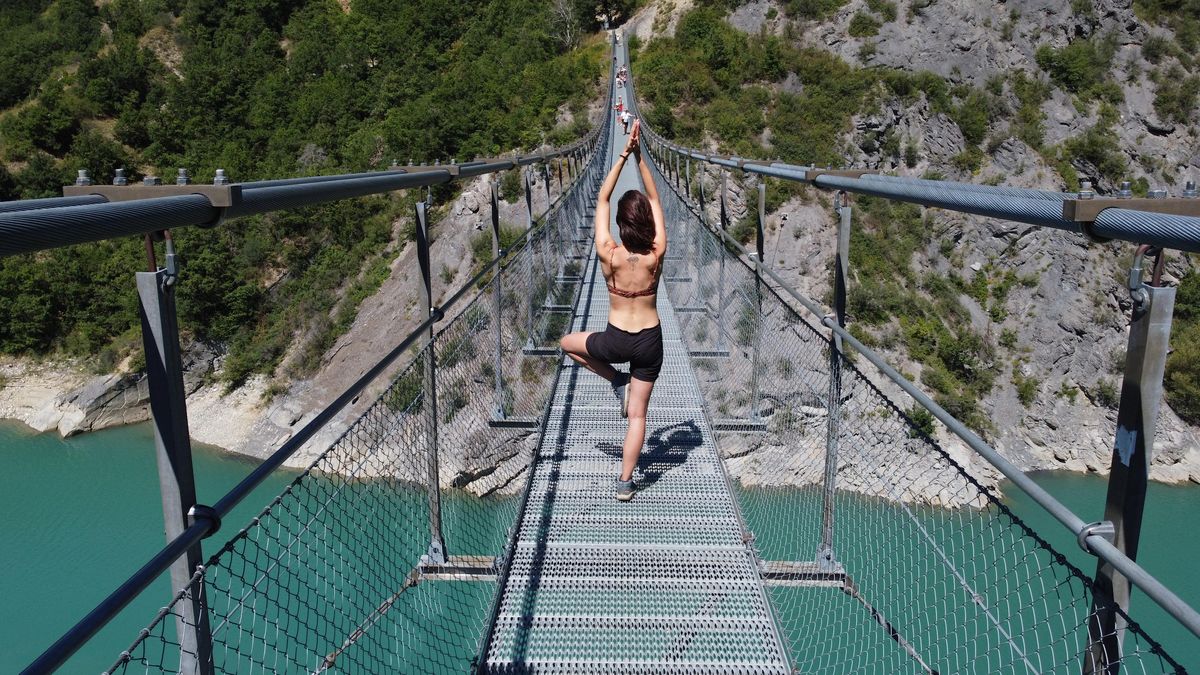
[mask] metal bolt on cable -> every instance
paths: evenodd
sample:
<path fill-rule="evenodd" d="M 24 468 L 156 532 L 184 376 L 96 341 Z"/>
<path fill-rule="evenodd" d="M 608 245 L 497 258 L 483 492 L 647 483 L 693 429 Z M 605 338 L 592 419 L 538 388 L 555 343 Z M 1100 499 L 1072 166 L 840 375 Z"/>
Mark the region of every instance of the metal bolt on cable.
<path fill-rule="evenodd" d="M 82 186 L 87 186 L 93 184 L 87 169 L 79 169 L 77 172 L 77 177 L 75 181 L 75 185 Z"/>
<path fill-rule="evenodd" d="M 1122 181 L 1116 195 L 1117 198 L 1122 199 L 1127 199 L 1132 197 L 1131 182 L 1129 181 Z"/>
<path fill-rule="evenodd" d="M 163 184 L 160 178 L 153 176 L 146 176 L 143 181 L 143 185 L 152 186 L 158 186 Z"/>
<path fill-rule="evenodd" d="M 1081 181 L 1081 186 L 1077 196 L 1078 199 L 1091 199 L 1095 197 L 1091 181 Z"/>
<path fill-rule="evenodd" d="M 1145 288 L 1143 282 L 1144 257 L 1149 251 L 1150 247 L 1146 246 L 1140 246 L 1136 251 L 1133 262 L 1129 271 L 1127 286 L 1131 299 L 1139 310 L 1144 308 L 1149 300 L 1149 293 Z"/>
<path fill-rule="evenodd" d="M 177 173 L 176 182 L 177 185 L 187 185 L 191 183 L 190 176 L 186 168 L 179 168 Z"/>
<path fill-rule="evenodd" d="M 1197 187 L 1195 181 L 1187 181 L 1185 188 L 1182 194 L 1183 198 L 1193 199 L 1198 197 Z"/>
<path fill-rule="evenodd" d="M 113 185 L 118 186 L 124 186 L 128 184 L 128 179 L 125 174 L 125 168 L 117 168 L 115 172 L 113 180 Z"/>
<path fill-rule="evenodd" d="M 1148 192 L 1149 198 L 1156 199 L 1165 199 L 1167 196 L 1167 189 L 1153 189 Z"/>
<path fill-rule="evenodd" d="M 226 174 L 224 169 L 217 168 L 215 173 L 213 181 L 213 185 L 226 185 L 230 183 L 230 179 Z"/>

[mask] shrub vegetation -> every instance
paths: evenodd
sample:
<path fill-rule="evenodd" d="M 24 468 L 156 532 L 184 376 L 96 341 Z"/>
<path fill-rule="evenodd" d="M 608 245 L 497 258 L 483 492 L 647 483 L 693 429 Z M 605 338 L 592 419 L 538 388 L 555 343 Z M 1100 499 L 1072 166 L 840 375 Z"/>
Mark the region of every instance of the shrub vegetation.
<path fill-rule="evenodd" d="M 0 111 L 0 151 L 14 171 L 0 170 L 0 199 L 56 196 L 82 167 L 103 183 L 121 166 L 136 181 L 145 173 L 171 176 L 182 165 L 204 181 L 220 166 L 236 181 L 382 168 L 390 164 L 498 154 L 513 148 L 537 146 L 547 132 L 559 143 L 586 130 L 586 106 L 606 69 L 603 43 L 592 39 L 576 50 L 557 38 L 548 3 L 531 0 L 473 2 L 356 0 L 350 13 L 325 0 L 110 0 L 16 0 L 0 11 Z M 388 195 L 245 219 L 232 226 L 175 232 L 182 263 L 179 295 L 181 326 L 189 334 L 229 346 L 226 374 L 232 383 L 275 368 L 298 335 L 304 337 L 294 368 L 301 374 L 315 369 L 325 348 L 352 323 L 357 305 L 387 277 L 388 251 L 394 251 L 393 222 L 412 213 L 412 197 Z M 132 274 L 145 266 L 141 241 L 122 239 L 0 260 L 0 353 L 97 353 L 110 344 L 136 344 L 137 319 Z M 573 21 L 582 29 L 595 28 L 590 3 L 580 1 Z M 575 114 L 576 124 L 552 132 L 563 104 Z M 440 204 L 454 196 L 453 187 L 433 191 Z M 609 1 L 627 13 L 630 2 Z"/>

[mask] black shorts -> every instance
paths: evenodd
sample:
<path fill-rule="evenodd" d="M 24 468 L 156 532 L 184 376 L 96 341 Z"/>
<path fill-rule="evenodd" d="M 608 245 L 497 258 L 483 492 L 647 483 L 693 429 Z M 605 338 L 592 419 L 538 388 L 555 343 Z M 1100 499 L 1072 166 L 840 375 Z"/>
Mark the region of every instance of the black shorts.
<path fill-rule="evenodd" d="M 642 381 L 653 382 L 658 378 L 663 362 L 663 346 L 661 324 L 635 332 L 627 332 L 609 324 L 603 332 L 595 332 L 588 335 L 585 345 L 589 355 L 607 363 L 630 363 L 630 375 Z"/>

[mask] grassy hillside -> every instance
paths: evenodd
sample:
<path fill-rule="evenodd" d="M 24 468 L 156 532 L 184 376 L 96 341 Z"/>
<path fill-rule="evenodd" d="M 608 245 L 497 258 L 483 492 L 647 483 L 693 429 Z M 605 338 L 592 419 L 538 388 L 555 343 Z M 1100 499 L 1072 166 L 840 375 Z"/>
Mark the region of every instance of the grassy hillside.
<path fill-rule="evenodd" d="M 145 174 L 173 177 L 177 167 L 187 167 L 203 182 L 220 166 L 236 181 L 381 168 L 391 163 L 482 156 L 571 139 L 587 132 L 585 109 L 606 66 L 599 39 L 563 41 L 546 3 L 531 0 L 493 0 L 482 2 L 355 0 L 349 13 L 334 0 L 19 0 L 0 7 L 0 199 L 56 196 L 82 167 L 103 183 L 121 166 L 136 180 Z M 411 213 L 411 204 L 397 197 L 375 198 L 254 218 L 213 230 L 193 229 L 177 234 L 184 265 L 180 299 L 183 328 L 200 338 L 231 345 L 227 374 L 235 382 L 253 372 L 270 372 L 297 334 L 306 339 L 299 375 L 312 369 L 331 340 L 353 320 L 355 307 L 386 275 L 395 218 Z M 137 341 L 132 272 L 145 266 L 140 241 L 119 240 L 0 260 L 0 353 L 101 353 L 99 370 L 108 368 Z M 556 124 L 564 104 L 574 115 L 572 124 Z"/>

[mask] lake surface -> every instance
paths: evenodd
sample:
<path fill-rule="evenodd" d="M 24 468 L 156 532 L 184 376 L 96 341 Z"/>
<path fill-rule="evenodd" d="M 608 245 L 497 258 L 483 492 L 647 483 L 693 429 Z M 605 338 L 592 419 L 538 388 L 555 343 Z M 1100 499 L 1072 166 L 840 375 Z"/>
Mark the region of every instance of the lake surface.
<path fill-rule="evenodd" d="M 20 424 L 0 421 L 0 460 L 4 468 L 0 478 L 0 571 L 0 672 L 15 672 L 24 667 L 166 544 L 151 426 L 146 425 L 123 427 L 62 439 L 55 434 L 34 434 Z M 164 578 L 61 669 L 65 672 L 97 672 L 110 666 L 169 597 L 169 584 Z M 200 503 L 213 503 L 255 467 L 255 461 L 200 445 L 193 450 Z M 217 538 L 223 540 L 250 518 L 296 474 L 285 471 L 277 474 L 241 504 Z M 214 550 L 210 539 L 205 550 Z"/>
<path fill-rule="evenodd" d="M 152 434 L 148 425 L 119 428 L 63 440 L 52 434 L 33 434 L 19 424 L 0 422 L 0 457 L 6 464 L 0 483 L 0 542 L 0 672 L 19 671 L 164 544 Z M 1151 484 L 1139 561 L 1193 606 L 1200 606 L 1200 586 L 1194 577 L 1200 558 L 1200 541 L 1195 524 L 1200 518 L 1200 487 Z M 780 510 L 805 515 L 802 526 L 787 530 L 792 541 L 765 541 L 764 556 L 788 558 L 809 552 L 818 521 L 813 491 L 775 490 L 746 492 L 746 516 L 755 531 L 780 530 Z M 161 606 L 169 593 L 165 579 L 126 611 L 68 664 L 62 672 L 94 672 L 108 667 Z M 1200 671 L 1200 642 L 1136 591 L 1132 615 L 1189 670 Z M 194 449 L 200 502 L 212 503 L 252 469 L 254 461 L 202 446 Z M 1087 521 L 1100 519 L 1107 485 L 1102 477 L 1040 472 L 1034 478 Z M 1030 501 L 1007 486 L 1007 502 L 1016 514 L 1089 576 L 1095 570 L 1095 560 L 1078 548 L 1072 535 Z M 216 538 L 222 541 L 261 509 L 296 473 L 282 470 L 245 501 Z M 856 513 L 879 513 L 879 506 L 848 495 L 842 509 L 839 532 L 849 537 L 856 526 Z M 812 610 L 812 589 L 801 589 L 795 604 L 777 595 L 782 614 Z M 458 497 L 448 505 L 448 519 L 476 510 Z M 944 526 L 949 520 L 932 511 L 912 521 Z M 866 640 L 879 638 L 878 626 L 860 626 Z M 783 621 L 799 631 L 805 626 L 802 618 L 783 616 Z M 205 552 L 216 548 L 210 539 Z"/>
<path fill-rule="evenodd" d="M 1151 482 L 1149 486 L 1137 562 L 1193 607 L 1200 609 L 1200 526 L 1200 485 L 1168 485 Z M 1200 673 L 1200 640 L 1163 611 L 1157 604 L 1135 589 L 1131 601 L 1130 616 L 1139 623 L 1191 672 Z M 1099 476 L 1061 472 L 1036 472 L 1029 475 L 1086 522 L 1102 520 L 1107 490 L 1107 479 Z M 1006 483 L 1006 499 L 1014 512 L 1086 574 L 1095 575 L 1096 558 L 1084 552 L 1064 527 L 1022 493 Z"/>

